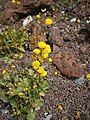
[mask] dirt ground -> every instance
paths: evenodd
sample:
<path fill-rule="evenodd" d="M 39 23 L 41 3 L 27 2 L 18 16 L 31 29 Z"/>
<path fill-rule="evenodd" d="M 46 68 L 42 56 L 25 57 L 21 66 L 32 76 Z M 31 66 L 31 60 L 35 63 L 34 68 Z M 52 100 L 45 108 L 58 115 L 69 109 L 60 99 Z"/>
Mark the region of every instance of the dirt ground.
<path fill-rule="evenodd" d="M 32 23 L 27 28 L 30 33 L 31 29 L 35 34 L 40 35 L 40 33 L 45 32 L 45 36 L 44 37 L 49 44 L 50 44 L 52 48 L 52 52 L 50 56 L 52 57 L 53 61 L 53 63 L 45 63 L 45 66 L 48 72 L 48 75 L 46 79 L 50 85 L 50 89 L 44 98 L 44 104 L 42 108 L 37 112 L 36 120 L 44 120 L 46 114 L 47 116 L 52 115 L 51 119 L 49 120 L 90 120 L 90 80 L 86 80 L 82 83 L 76 82 L 76 79 L 80 78 L 82 76 L 86 77 L 84 76 L 88 73 L 90 73 L 90 1 L 88 0 L 34 0 L 36 1 L 30 0 L 23 0 L 22 5 L 11 5 L 10 1 L 8 0 L 0 0 L 0 28 L 1 30 L 6 27 L 10 26 L 11 27 L 18 27 L 22 26 L 23 21 L 28 15 L 32 15 L 33 19 Z M 47 17 L 49 17 L 53 19 L 54 23 L 51 27 L 45 27 L 43 23 L 43 20 Z M 6 112 L 3 112 L 3 116 L 5 116 L 5 120 L 13 120 L 16 119 L 12 117 L 9 112 L 5 113 Z M 3 111 L 8 110 L 8 106 L 3 104 L 1 101 L 0 110 L 1 110 L 3 106 Z M 36 15 L 38 14 L 41 13 L 42 18 L 41 20 L 37 20 Z M 77 118 L 78 111 L 80 113 L 80 117 Z M 4 120 L 1 113 L 1 117 L 0 120 Z M 42 12 L 42 9 L 44 9 L 46 8 L 45 12 Z M 25 63 L 26 61 L 26 57 L 24 61 Z M 33 47 L 31 43 L 32 49 Z M 27 58 L 27 54 L 26 52 L 26 56 Z"/>

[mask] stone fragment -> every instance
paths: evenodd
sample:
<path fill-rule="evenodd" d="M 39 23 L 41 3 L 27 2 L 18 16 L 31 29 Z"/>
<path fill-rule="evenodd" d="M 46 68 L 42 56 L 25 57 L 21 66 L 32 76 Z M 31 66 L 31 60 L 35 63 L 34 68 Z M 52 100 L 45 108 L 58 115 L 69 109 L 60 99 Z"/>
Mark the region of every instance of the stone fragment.
<path fill-rule="evenodd" d="M 79 85 L 83 85 L 85 83 L 86 79 L 85 80 L 84 76 L 79 77 L 81 78 L 75 79 L 75 83 Z"/>
<path fill-rule="evenodd" d="M 53 48 L 53 53 L 55 53 L 55 54 L 59 52 L 60 50 L 60 48 L 56 45 L 54 43 Z"/>
<path fill-rule="evenodd" d="M 27 16 L 23 22 L 23 27 L 26 27 L 32 20 L 33 22 L 33 19 L 31 15 L 30 15 L 28 16 Z"/>
<path fill-rule="evenodd" d="M 80 51 L 82 54 L 86 54 L 87 51 L 89 47 L 89 45 L 83 45 L 80 47 Z"/>
<path fill-rule="evenodd" d="M 44 120 L 50 120 L 52 117 L 52 115 L 48 115 Z"/>
<path fill-rule="evenodd" d="M 73 18 L 69 21 L 72 22 L 76 22 L 77 19 L 75 18 Z"/>
<path fill-rule="evenodd" d="M 54 44 L 60 47 L 62 46 L 64 41 L 62 35 L 61 37 L 59 29 L 56 27 L 54 27 L 50 29 L 50 35 L 49 33 L 50 37 L 50 40 L 49 38 L 50 43 Z"/>
<path fill-rule="evenodd" d="M 79 59 L 76 58 L 74 54 L 69 52 L 70 53 L 66 52 L 68 53 L 64 52 L 66 53 L 62 52 L 64 53 L 59 53 L 53 56 L 53 62 L 57 67 L 63 75 L 65 75 L 69 77 L 80 77 L 85 74 L 85 71 L 83 67 L 82 68 L 82 64 Z"/>

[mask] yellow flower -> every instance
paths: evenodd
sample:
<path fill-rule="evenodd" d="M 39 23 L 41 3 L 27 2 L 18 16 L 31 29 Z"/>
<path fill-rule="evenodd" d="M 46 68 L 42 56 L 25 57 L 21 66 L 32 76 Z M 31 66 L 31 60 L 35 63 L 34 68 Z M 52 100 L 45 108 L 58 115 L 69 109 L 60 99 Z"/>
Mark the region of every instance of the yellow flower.
<path fill-rule="evenodd" d="M 58 105 L 58 109 L 62 111 L 63 110 L 63 106 L 62 105 Z"/>
<path fill-rule="evenodd" d="M 54 24 L 53 23 L 52 19 L 48 18 L 45 20 L 45 24 L 48 25 Z"/>
<path fill-rule="evenodd" d="M 80 119 L 81 115 L 80 117 L 81 114 L 78 110 L 76 113 L 76 119 Z"/>
<path fill-rule="evenodd" d="M 18 94 L 20 97 L 24 95 L 24 93 L 20 93 Z"/>
<path fill-rule="evenodd" d="M 49 58 L 48 61 L 51 62 L 53 61 L 52 58 Z"/>
<path fill-rule="evenodd" d="M 38 14 L 37 17 L 39 20 L 41 18 L 40 14 Z"/>
<path fill-rule="evenodd" d="M 43 67 L 38 67 L 40 68 L 36 71 L 39 73 L 44 73 L 44 71 L 45 71 Z"/>
<path fill-rule="evenodd" d="M 13 0 L 11 1 L 14 5 L 14 3 L 19 4 L 20 4 L 20 1 L 18 0 Z"/>
<path fill-rule="evenodd" d="M 11 68 L 15 68 L 15 65 L 12 65 Z"/>
<path fill-rule="evenodd" d="M 6 72 L 6 70 L 4 70 L 3 69 L 2 74 L 5 74 Z"/>
<path fill-rule="evenodd" d="M 24 88 L 23 92 L 24 91 L 28 91 L 29 89 L 28 88 Z"/>
<path fill-rule="evenodd" d="M 14 83 L 14 86 L 17 87 L 17 85 L 18 84 Z"/>
<path fill-rule="evenodd" d="M 43 51 L 43 53 L 51 53 L 51 50 L 50 45 L 46 45 L 46 47 Z"/>
<path fill-rule="evenodd" d="M 48 53 L 44 53 L 46 54 L 42 54 L 43 59 L 49 58 L 48 57 Z"/>
<path fill-rule="evenodd" d="M 42 77 L 43 77 L 47 76 L 47 72 L 45 71 L 39 75 Z"/>
<path fill-rule="evenodd" d="M 45 48 L 46 47 L 46 43 L 44 42 L 38 42 L 38 47 L 41 48 Z"/>
<path fill-rule="evenodd" d="M 83 68 L 86 68 L 86 64 L 82 64 Z"/>
<path fill-rule="evenodd" d="M 38 61 L 39 59 L 40 63 L 44 63 L 42 62 L 44 61 L 42 57 L 38 56 Z"/>
<path fill-rule="evenodd" d="M 86 77 L 87 80 L 90 80 L 90 74 L 87 74 Z"/>
<path fill-rule="evenodd" d="M 39 49 L 34 49 L 33 52 L 34 53 L 37 55 L 39 55 L 40 51 Z"/>
<path fill-rule="evenodd" d="M 34 83 L 33 87 L 32 85 L 33 89 L 37 88 L 37 85 Z"/>
<path fill-rule="evenodd" d="M 32 64 L 33 69 L 35 69 L 35 70 L 39 68 L 40 64 L 41 63 L 37 60 L 35 61 L 33 61 Z"/>

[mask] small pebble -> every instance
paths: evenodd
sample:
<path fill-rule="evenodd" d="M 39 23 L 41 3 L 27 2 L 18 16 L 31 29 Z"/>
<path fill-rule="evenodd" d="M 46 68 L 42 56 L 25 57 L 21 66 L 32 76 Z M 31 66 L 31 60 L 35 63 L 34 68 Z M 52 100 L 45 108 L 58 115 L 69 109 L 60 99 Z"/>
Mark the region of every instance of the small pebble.
<path fill-rule="evenodd" d="M 80 23 L 80 19 L 77 19 L 77 22 Z"/>
<path fill-rule="evenodd" d="M 59 73 L 55 72 L 55 76 L 56 75 Z"/>
<path fill-rule="evenodd" d="M 46 113 L 48 112 L 44 113 L 45 119 L 47 117 L 48 113 Z"/>
<path fill-rule="evenodd" d="M 61 14 L 65 14 L 65 11 L 61 11 Z"/>
<path fill-rule="evenodd" d="M 33 19 L 31 15 L 27 16 L 27 17 L 23 22 L 23 27 L 26 27 L 32 20 L 33 22 Z"/>
<path fill-rule="evenodd" d="M 90 20 L 87 20 L 86 23 L 90 23 Z"/>
<path fill-rule="evenodd" d="M 75 18 L 73 18 L 69 21 L 72 22 L 76 22 L 77 19 Z"/>
<path fill-rule="evenodd" d="M 50 120 L 52 117 L 52 115 L 48 115 L 44 120 Z"/>
<path fill-rule="evenodd" d="M 75 79 L 75 83 L 79 85 L 83 85 L 85 83 L 86 79 L 85 80 L 84 76 L 81 77 L 77 79 Z"/>

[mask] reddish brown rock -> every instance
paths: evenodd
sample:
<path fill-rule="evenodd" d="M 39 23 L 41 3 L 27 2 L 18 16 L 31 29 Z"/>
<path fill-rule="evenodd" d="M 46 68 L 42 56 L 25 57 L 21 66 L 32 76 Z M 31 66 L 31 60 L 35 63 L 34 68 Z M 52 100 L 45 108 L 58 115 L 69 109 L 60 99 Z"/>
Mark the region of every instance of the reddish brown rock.
<path fill-rule="evenodd" d="M 82 66 L 82 63 L 75 57 L 73 53 L 64 53 L 60 54 L 56 54 L 53 58 L 54 63 L 63 75 L 65 75 L 69 77 L 79 77 L 85 74 L 85 71 Z"/>
<path fill-rule="evenodd" d="M 63 38 L 60 34 L 60 32 L 58 28 L 56 27 L 52 28 L 50 30 L 50 42 L 60 47 L 62 46 L 64 41 L 63 42 Z"/>
<path fill-rule="evenodd" d="M 4 120 L 2 116 L 0 116 L 0 120 Z"/>
<path fill-rule="evenodd" d="M 53 48 L 53 53 L 55 54 L 59 52 L 60 52 L 60 48 L 56 45 L 54 43 Z"/>
<path fill-rule="evenodd" d="M 86 45 L 82 45 L 80 48 L 80 52 L 83 54 L 87 54 L 86 53 L 90 46 L 88 44 L 84 44 Z"/>

